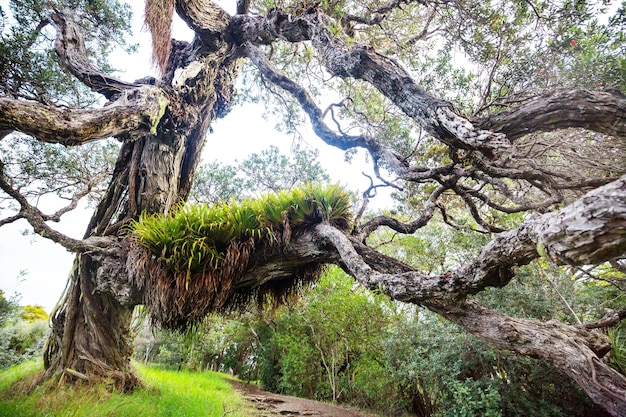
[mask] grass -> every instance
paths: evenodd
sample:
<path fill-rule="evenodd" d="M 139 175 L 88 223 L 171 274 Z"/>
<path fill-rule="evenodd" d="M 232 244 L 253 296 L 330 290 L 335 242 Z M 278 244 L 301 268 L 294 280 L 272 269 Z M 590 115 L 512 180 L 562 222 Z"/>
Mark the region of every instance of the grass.
<path fill-rule="evenodd" d="M 28 362 L 0 372 L 0 417 L 38 417 L 51 416 L 60 417 L 103 416 L 138 417 L 142 416 L 157 417 L 165 416 L 188 417 L 200 416 L 219 417 L 226 415 L 230 417 L 242 417 L 252 415 L 251 410 L 243 398 L 226 380 L 224 375 L 212 372 L 204 372 L 168 371 L 136 364 L 137 371 L 147 386 L 130 394 L 111 393 L 102 386 L 75 388 L 71 387 L 41 386 L 26 395 L 23 390 L 11 388 L 12 383 L 31 380 L 41 369 L 41 362 Z"/>

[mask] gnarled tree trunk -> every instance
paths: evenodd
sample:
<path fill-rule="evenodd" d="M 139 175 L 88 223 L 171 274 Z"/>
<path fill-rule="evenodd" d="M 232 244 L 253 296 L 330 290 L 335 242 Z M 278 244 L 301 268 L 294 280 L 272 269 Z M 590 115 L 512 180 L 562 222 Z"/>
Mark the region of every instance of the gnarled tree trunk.
<path fill-rule="evenodd" d="M 216 37 L 210 49 L 198 47 L 203 42 L 198 39 L 192 44 L 174 41 L 168 67 L 160 80 L 156 81 L 156 105 L 143 118 L 153 122 L 149 133 L 138 132 L 123 136 L 125 142 L 120 151 L 115 170 L 106 194 L 96 209 L 85 235 L 86 240 L 97 238 L 102 248 L 94 252 L 89 250 L 78 253 L 65 293 L 52 317 L 53 330 L 45 350 L 46 377 L 60 372 L 62 378 L 92 380 L 111 379 L 119 389 L 131 389 L 139 383 L 131 367 L 132 342 L 129 331 L 133 308 L 144 301 L 140 292 L 129 278 L 126 262 L 128 247 L 126 224 L 141 213 L 166 213 L 187 197 L 203 145 L 211 122 L 228 111 L 234 82 L 240 65 L 238 55 L 220 37 Z M 69 14 L 58 14 L 58 26 L 71 27 L 72 22 Z M 190 63 L 191 69 L 173 74 L 183 61 Z M 142 86 L 120 86 L 128 91 L 122 92 L 122 98 Z M 212 21 L 222 32 L 228 22 L 224 19 Z M 71 66 L 74 72 L 86 78 L 87 69 Z M 119 95 L 115 90 L 107 94 L 114 99 Z M 72 55 L 68 51 L 60 50 L 62 56 Z M 125 123 L 133 119 L 126 116 Z M 146 106 L 142 106 L 142 112 L 146 112 Z"/>
<path fill-rule="evenodd" d="M 622 93 L 577 91 L 549 93 L 523 103 L 517 109 L 472 122 L 455 111 L 452 104 L 430 94 L 398 62 L 337 32 L 337 21 L 313 6 L 296 16 L 274 8 L 265 16 L 246 16 L 247 1 L 238 2 L 240 14 L 231 17 L 210 0 L 163 1 L 165 5 L 176 10 L 197 35 L 193 43 L 170 41 L 168 33 L 153 33 L 160 63 L 167 63 L 160 78 L 127 83 L 102 74 L 91 66 L 80 31 L 69 10 L 50 12 L 58 34 L 56 48 L 63 67 L 110 102 L 102 110 L 59 110 L 46 105 L 0 97 L 0 140 L 14 129 L 36 137 L 41 141 L 74 145 L 115 135 L 123 143 L 108 191 L 98 206 L 82 241 L 70 239 L 48 227 L 46 217 L 9 183 L 0 162 L 0 188 L 19 204 L 20 212 L 3 223 L 26 217 L 37 234 L 49 237 L 77 254 L 66 292 L 53 316 L 53 330 L 45 352 L 46 376 L 59 375 L 65 379 L 91 380 L 110 379 L 121 389 L 131 389 L 139 383 L 129 364 L 131 349 L 128 331 L 133 307 L 146 301 L 126 257 L 130 246 L 125 225 L 143 213 L 165 213 L 187 197 L 206 134 L 212 121 L 228 110 L 241 56 L 247 56 L 266 80 L 290 93 L 309 117 L 315 133 L 328 144 L 341 149 L 365 148 L 378 168 L 380 164 L 406 183 L 436 185 L 418 218 L 408 224 L 384 215 L 358 226 L 352 237 L 324 222 L 297 236 L 279 253 L 259 254 L 233 288 L 240 290 L 264 285 L 268 280 L 291 280 L 294 269 L 306 270 L 322 263 L 336 263 L 370 289 L 380 290 L 397 300 L 423 305 L 496 346 L 546 360 L 568 374 L 600 405 L 616 416 L 626 415 L 626 379 L 600 362 L 609 347 L 608 339 L 585 328 L 513 319 L 481 307 L 466 298 L 490 286 L 505 287 L 515 275 L 515 268 L 543 256 L 557 263 L 579 265 L 603 262 L 626 253 L 626 177 L 580 178 L 573 185 L 569 173 L 550 172 L 534 164 L 516 163 L 516 140 L 529 133 L 579 127 L 622 138 L 626 102 Z M 450 161 L 436 167 L 413 165 L 394 148 L 367 132 L 353 136 L 325 123 L 326 114 L 306 90 L 279 70 L 258 46 L 280 41 L 309 43 L 330 75 L 366 82 L 448 149 Z M 500 232 L 472 263 L 433 277 L 363 245 L 364 239 L 381 225 L 402 233 L 412 233 L 430 221 L 436 210 L 447 216 L 440 199 L 445 193 L 456 193 L 483 232 Z M 530 211 L 549 212 L 557 202 L 567 205 L 559 211 L 529 219 L 518 228 L 507 232 L 482 217 L 476 203 L 504 213 Z M 524 181 L 542 196 L 540 201 L 518 199 L 506 182 Z M 563 189 L 584 192 L 602 186 L 571 205 L 562 195 Z M 388 11 L 407 2 L 393 1 L 376 12 L 381 20 Z M 507 199 L 505 204 L 485 192 L 486 188 Z"/>

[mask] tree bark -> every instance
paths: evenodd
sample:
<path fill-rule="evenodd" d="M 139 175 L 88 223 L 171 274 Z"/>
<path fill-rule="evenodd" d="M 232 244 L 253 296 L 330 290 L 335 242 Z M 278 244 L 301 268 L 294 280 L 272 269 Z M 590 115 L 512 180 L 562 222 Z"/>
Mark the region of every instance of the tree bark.
<path fill-rule="evenodd" d="M 118 389 L 131 390 L 140 382 L 129 364 L 132 351 L 129 329 L 132 311 L 143 300 L 139 291 L 130 280 L 126 262 L 128 250 L 125 225 L 141 213 L 165 213 L 187 197 L 205 138 L 212 120 L 228 111 L 235 79 L 240 65 L 235 51 L 220 37 L 205 33 L 204 43 L 211 41 L 212 48 L 201 48 L 199 43 L 190 45 L 175 41 L 167 70 L 157 86 L 137 89 L 137 85 L 111 81 L 104 75 L 96 74 L 82 54 L 81 35 L 67 10 L 54 15 L 58 30 L 57 51 L 70 71 L 97 91 L 112 99 L 115 106 L 136 92 L 147 91 L 152 101 L 145 99 L 130 112 L 112 111 L 111 124 L 122 126 L 121 131 L 110 128 L 81 136 L 87 139 L 103 134 L 123 133 L 124 140 L 108 190 L 96 209 L 85 234 L 85 241 L 93 241 L 96 236 L 109 241 L 107 249 L 78 253 L 65 293 L 52 317 L 53 329 L 45 351 L 46 376 L 60 375 L 62 379 L 91 381 L 110 380 Z M 214 18 L 213 23 L 223 29 L 228 22 L 224 13 L 221 22 Z M 175 72 L 180 62 L 190 63 L 181 71 Z M 80 126 L 101 126 L 98 120 Z M 107 117 L 108 111 L 106 106 L 104 111 L 94 117 Z M 57 135 L 65 136 L 62 129 L 55 125 Z M 35 132 L 46 137 L 46 132 Z"/>
<path fill-rule="evenodd" d="M 16 130 L 38 138 L 42 141 L 50 143 L 58 143 L 68 146 L 74 146 L 113 136 L 122 137 L 126 134 L 137 134 L 154 132 L 160 119 L 160 114 L 167 104 L 167 100 L 157 87 L 142 86 L 128 92 L 124 95 L 101 109 L 88 110 L 66 109 L 59 109 L 31 102 L 0 97 L 0 130 L 12 131 Z"/>
<path fill-rule="evenodd" d="M 247 55 L 268 80 L 292 93 L 309 116 L 318 136 L 341 150 L 362 146 L 404 180 L 420 182 L 435 179 L 440 184 L 420 219 L 407 225 L 378 217 L 360 231 L 358 240 L 324 223 L 293 239 L 282 251 L 255 254 L 242 278 L 233 285 L 236 291 L 259 287 L 271 280 L 293 280 L 293 271 L 323 263 L 336 263 L 370 289 L 380 289 L 394 299 L 423 305 L 499 347 L 546 360 L 567 373 L 585 389 L 592 399 L 615 415 L 626 415 L 626 384 L 623 377 L 610 370 L 599 360 L 610 348 L 606 338 L 586 328 L 513 319 L 466 300 L 489 286 L 502 287 L 512 279 L 515 267 L 543 256 L 557 263 L 577 265 L 602 262 L 626 251 L 626 177 L 599 189 L 558 212 L 529 219 L 519 229 L 499 234 L 472 263 L 438 276 L 426 275 L 395 259 L 380 254 L 362 243 L 363 238 L 381 224 L 409 234 L 430 220 L 437 205 L 437 197 L 455 186 L 458 179 L 471 174 L 456 161 L 436 168 L 409 167 L 401 155 L 368 135 L 339 135 L 323 123 L 324 114 L 306 91 L 277 70 L 254 45 L 269 44 L 278 39 L 290 42 L 310 41 L 329 72 L 336 77 L 360 79 L 369 83 L 438 140 L 450 147 L 452 156 L 481 152 L 490 160 L 515 146 L 513 140 L 527 133 L 579 126 L 623 138 L 624 97 L 613 93 L 567 92 L 540 98 L 512 111 L 473 122 L 455 112 L 451 104 L 428 93 L 395 61 L 362 44 L 345 42 L 330 30 L 330 18 L 312 8 L 300 16 L 290 16 L 275 8 L 265 16 L 238 15 L 232 18 L 210 0 L 176 1 L 176 10 L 197 35 L 192 45 L 172 40 L 171 56 L 162 76 L 153 87 L 120 81 L 97 71 L 90 62 L 80 30 L 68 9 L 50 14 L 58 33 L 56 49 L 63 66 L 85 84 L 111 101 L 100 111 L 55 110 L 30 103 L 0 98 L 0 140 L 13 129 L 37 136 L 42 141 L 73 145 L 112 135 L 123 141 L 111 184 L 94 214 L 82 241 L 66 239 L 46 226 L 46 218 L 0 176 L 0 187 L 21 205 L 20 216 L 29 219 L 36 232 L 45 235 L 78 253 L 64 296 L 52 316 L 53 330 L 45 352 L 46 376 L 59 375 L 62 380 L 110 380 L 118 389 L 130 390 L 139 383 L 129 364 L 131 348 L 128 330 L 133 307 L 145 300 L 127 263 L 128 246 L 125 225 L 141 213 L 165 213 L 187 197 L 210 122 L 228 112 L 242 53 Z M 536 171 L 486 164 L 478 159 L 475 166 L 494 178 L 541 180 Z M 470 191 L 455 188 L 458 195 L 466 198 Z M 465 199 L 470 211 L 478 209 Z"/>
<path fill-rule="evenodd" d="M 618 90 L 592 92 L 583 90 L 550 93 L 534 99 L 512 110 L 493 115 L 480 120 L 475 123 L 479 128 L 505 133 L 510 140 L 517 139 L 531 132 L 550 131 L 572 127 L 584 128 L 612 136 L 624 138 L 626 121 L 626 97 Z"/>
<path fill-rule="evenodd" d="M 541 359 L 561 370 L 579 385 L 593 401 L 614 416 L 626 416 L 626 377 L 610 367 L 600 359 L 611 349 L 610 343 L 604 335 L 554 321 L 544 323 L 512 318 L 492 310 L 480 306 L 474 302 L 450 303 L 433 301 L 425 303 L 428 308 L 451 321 L 460 325 L 469 332 L 499 348 L 510 350 L 523 355 Z"/>
<path fill-rule="evenodd" d="M 60 372 L 61 381 L 81 380 L 85 382 L 97 382 L 108 381 L 120 390 L 126 391 L 131 390 L 139 384 L 139 380 L 131 368 L 130 357 L 132 353 L 132 336 L 129 329 L 135 299 L 131 298 L 125 304 L 119 301 L 125 299 L 110 291 L 101 291 L 97 285 L 103 262 L 87 254 L 82 254 L 77 256 L 69 278 L 68 288 L 60 303 L 60 308 L 56 310 L 52 316 L 52 331 L 44 351 L 45 378 Z"/>

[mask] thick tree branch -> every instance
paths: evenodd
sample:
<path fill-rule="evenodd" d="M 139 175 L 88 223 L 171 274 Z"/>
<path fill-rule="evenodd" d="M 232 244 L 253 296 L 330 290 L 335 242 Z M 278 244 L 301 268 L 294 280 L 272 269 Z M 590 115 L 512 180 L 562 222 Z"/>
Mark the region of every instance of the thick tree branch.
<path fill-rule="evenodd" d="M 622 138 L 626 138 L 626 98 L 620 91 L 597 91 L 573 90 L 550 93 L 534 99 L 512 110 L 478 120 L 474 124 L 483 129 L 504 133 L 511 140 L 519 138 L 529 133 L 543 131 L 552 131 L 565 128 L 578 127 Z"/>
<path fill-rule="evenodd" d="M 554 321 L 544 323 L 528 320 L 513 318 L 481 306 L 474 302 L 454 303 L 433 301 L 425 304 L 428 308 L 463 327 L 464 329 L 497 347 L 544 360 L 566 373 L 582 387 L 596 404 L 600 405 L 613 415 L 620 416 L 626 415 L 626 378 L 600 360 L 611 348 L 608 338 L 600 333 L 594 332 Z"/>
<path fill-rule="evenodd" d="M 139 87 L 139 84 L 128 83 L 105 74 L 96 69 L 88 58 L 89 55 L 85 43 L 80 26 L 74 19 L 74 13 L 68 9 L 54 11 L 51 15 L 51 19 L 57 29 L 57 38 L 55 44 L 55 49 L 60 59 L 61 64 L 82 82 L 94 91 L 99 93 L 110 99 L 126 90 Z"/>
<path fill-rule="evenodd" d="M 477 121 L 473 124 L 467 119 L 455 113 L 449 103 L 435 97 L 419 86 L 399 64 L 365 45 L 355 44 L 349 45 L 329 30 L 330 18 L 321 13 L 310 11 L 299 16 L 291 16 L 274 10 L 265 17 L 235 16 L 232 25 L 235 35 L 240 43 L 267 44 L 279 38 L 293 43 L 309 40 L 320 53 L 328 69 L 333 75 L 364 80 L 370 83 L 432 135 L 444 143 L 455 148 L 480 151 L 490 157 L 509 147 L 509 141 L 532 132 L 557 130 L 569 127 L 581 127 L 616 136 L 624 136 L 626 116 L 626 100 L 620 92 L 590 92 L 578 90 L 541 97 L 523 105 L 517 109 Z"/>
<path fill-rule="evenodd" d="M 375 160 L 381 160 L 395 173 L 399 176 L 406 176 L 409 170 L 407 166 L 401 162 L 401 157 L 388 148 L 379 144 L 375 139 L 368 135 L 348 135 L 335 133 L 324 121 L 324 112 L 320 109 L 307 91 L 288 77 L 274 66 L 257 47 L 250 44 L 245 44 L 245 53 L 252 62 L 269 81 L 287 91 L 297 100 L 310 119 L 314 133 L 329 145 L 345 150 L 355 147 L 362 147 L 368 150 Z"/>
<path fill-rule="evenodd" d="M 214 1 L 208 0 L 195 0 L 193 1 L 176 1 L 176 9 L 178 14 L 202 41 L 204 47 L 212 48 L 218 45 L 225 45 L 220 41 L 224 41 L 224 34 L 227 33 L 227 28 L 230 23 L 230 16 L 218 5 Z"/>
<path fill-rule="evenodd" d="M 582 198 L 558 212 L 527 220 L 517 229 L 497 235 L 472 262 L 454 271 L 437 276 L 430 276 L 414 270 L 395 259 L 378 253 L 327 224 L 316 225 L 314 232 L 320 240 L 320 245 L 328 245 L 339 253 L 337 263 L 369 289 L 382 291 L 394 299 L 422 305 L 458 324 L 470 332 L 498 347 L 545 360 L 566 373 L 584 389 L 592 400 L 616 416 L 626 415 L 626 378 L 599 360 L 612 348 L 607 337 L 588 329 L 615 323 L 626 315 L 626 310 L 622 309 L 597 323 L 575 327 L 556 322 L 542 323 L 509 317 L 464 299 L 468 295 L 477 293 L 488 286 L 502 287 L 514 277 L 514 267 L 524 265 L 540 256 L 549 257 L 555 262 L 577 265 L 603 262 L 623 254 L 626 249 L 626 175 L 619 180 L 590 192 Z"/>
<path fill-rule="evenodd" d="M 622 320 L 626 319 L 626 306 L 618 310 L 612 310 L 608 312 L 599 320 L 593 323 L 587 323 L 582 326 L 586 329 L 591 329 L 612 327 L 618 324 Z"/>
<path fill-rule="evenodd" d="M 87 110 L 71 109 L 61 109 L 36 103 L 6 98 L 0 98 L 0 130 L 10 131 L 15 130 L 32 136 L 44 142 L 61 144 L 71 146 L 109 137 L 122 135 L 132 132 L 150 133 L 154 131 L 160 120 L 168 100 L 158 87 L 142 86 L 135 89 L 127 91 L 116 100 L 100 109 Z"/>
<path fill-rule="evenodd" d="M 374 264 L 380 260 L 390 264 L 399 262 L 371 250 L 355 239 L 351 239 L 338 230 L 323 224 L 316 226 L 315 231 L 322 241 L 330 243 L 339 254 L 342 266 L 369 289 L 377 289 L 382 286 L 384 292 L 394 299 L 420 304 L 430 299 L 459 299 L 481 291 L 488 286 L 503 287 L 514 277 L 514 267 L 524 265 L 541 256 L 548 257 L 558 264 L 580 265 L 604 262 L 624 253 L 626 249 L 626 176 L 593 191 L 556 213 L 551 213 L 528 220 L 516 229 L 498 234 L 472 262 L 456 270 L 437 276 L 429 276 L 417 271 L 407 270 L 402 265 L 398 274 L 389 266 L 386 271 L 377 271 Z"/>
<path fill-rule="evenodd" d="M 433 96 L 415 82 L 408 72 L 393 60 L 364 45 L 357 44 L 349 45 L 329 30 L 331 19 L 324 14 L 313 12 L 294 17 L 274 11 L 265 18 L 238 16 L 232 20 L 241 43 L 248 42 L 255 44 L 269 43 L 278 38 L 293 42 L 310 40 L 321 56 L 331 74 L 344 78 L 349 77 L 366 81 L 374 86 L 404 112 L 440 141 L 456 148 L 480 151 L 491 157 L 498 149 L 507 148 L 509 144 L 506 136 L 475 128 L 469 121 L 453 112 L 451 104 Z"/>

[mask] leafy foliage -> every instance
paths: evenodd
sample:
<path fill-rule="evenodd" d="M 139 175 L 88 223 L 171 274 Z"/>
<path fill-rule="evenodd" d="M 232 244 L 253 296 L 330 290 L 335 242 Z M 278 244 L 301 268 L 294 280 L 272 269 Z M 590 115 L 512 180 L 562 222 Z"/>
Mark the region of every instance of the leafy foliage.
<path fill-rule="evenodd" d="M 308 183 L 327 183 L 331 180 L 322 167 L 318 158 L 320 153 L 316 150 L 310 150 L 300 146 L 294 147 L 288 155 L 282 154 L 276 146 L 272 145 L 267 149 L 263 150 L 259 153 L 252 153 L 241 162 L 236 165 L 223 164 L 215 161 L 204 164 L 200 166 L 194 178 L 194 183 L 190 200 L 212 204 L 222 201 L 240 201 L 244 199 L 253 197 L 255 193 L 276 192 L 304 186 Z"/>
<path fill-rule="evenodd" d="M 0 289 L 0 327 L 3 327 L 7 321 L 14 313 L 17 307 L 13 299 L 8 299 L 4 296 L 4 292 Z"/>
<path fill-rule="evenodd" d="M 610 358 L 610 362 L 614 368 L 626 375 L 626 321 L 615 327 L 609 330 L 609 335 L 612 345 L 612 349 Z"/>
<path fill-rule="evenodd" d="M 39 306 L 33 306 L 19 307 L 19 296 L 14 296 L 9 299 L 5 298 L 1 290 L 0 292 L 0 368 L 6 368 L 37 357 L 41 354 L 44 343 L 49 331 L 46 320 L 48 316 L 46 312 Z"/>
<path fill-rule="evenodd" d="M 36 358 L 41 355 L 45 341 L 48 335 L 50 330 L 45 320 L 38 320 L 31 323 L 25 321 L 17 322 L 16 324 L 0 329 L 0 368 L 4 368 L 16 365 L 24 361 Z"/>
<path fill-rule="evenodd" d="M 24 320 L 30 323 L 34 323 L 35 321 L 42 320 L 48 320 L 48 314 L 41 305 L 28 305 L 24 307 L 22 312 L 20 316 Z"/>
<path fill-rule="evenodd" d="M 89 89 L 62 70 L 53 48 L 53 37 L 48 27 L 50 20 L 49 2 L 38 0 L 11 0 L 9 4 L 10 18 L 6 18 L 7 28 L 0 40 L 0 71 L 3 75 L 0 84 L 0 93 L 5 96 L 34 100 L 47 104 L 57 104 L 84 107 L 94 104 L 96 99 Z M 130 7 L 115 0 L 92 1 L 82 0 L 62 0 L 54 3 L 57 8 L 69 7 L 75 9 L 80 17 L 80 23 L 85 29 L 87 47 L 91 53 L 93 66 L 108 71 L 112 70 L 107 59 L 114 47 L 121 46 L 132 50 L 133 46 L 127 46 L 125 36 L 130 30 Z"/>
<path fill-rule="evenodd" d="M 94 203 L 103 194 L 106 187 L 106 183 L 112 172 L 119 150 L 119 146 L 114 140 L 88 144 L 80 147 L 68 148 L 61 145 L 51 145 L 23 135 L 13 135 L 0 142 L 0 157 L 4 170 L 3 174 L 11 178 L 13 187 L 30 200 L 34 200 L 46 196 L 58 197 L 60 201 L 65 201 L 71 206 L 72 200 L 86 197 L 88 202 Z M 13 208 L 12 199 L 2 193 L 0 197 L 0 204 L 8 202 L 7 207 L 0 206 L 0 209 Z"/>
<path fill-rule="evenodd" d="M 244 197 L 244 180 L 237 176 L 238 171 L 235 167 L 228 165 L 223 165 L 217 161 L 201 164 L 196 172 L 190 197 L 190 201 L 195 202 L 202 202 L 210 205 L 215 204 L 221 201 L 241 201 Z"/>
<path fill-rule="evenodd" d="M 245 185 L 247 189 L 253 189 L 262 192 L 277 192 L 281 190 L 287 190 L 313 182 L 329 183 L 330 179 L 318 161 L 319 151 L 306 149 L 298 147 L 292 150 L 292 159 L 280 154 L 277 146 L 271 145 L 268 150 L 264 150 L 259 154 L 253 153 L 239 165 L 239 171 L 245 174 L 246 178 Z"/>

